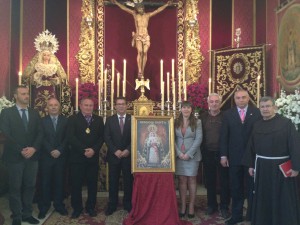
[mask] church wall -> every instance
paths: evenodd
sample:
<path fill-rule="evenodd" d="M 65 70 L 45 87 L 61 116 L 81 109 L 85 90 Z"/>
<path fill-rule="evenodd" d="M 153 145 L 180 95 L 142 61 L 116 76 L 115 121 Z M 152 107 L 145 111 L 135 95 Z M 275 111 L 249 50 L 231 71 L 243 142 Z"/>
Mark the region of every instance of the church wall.
<path fill-rule="evenodd" d="M 11 7 L 11 1 L 1 1 L 0 13 L 1 17 L 0 22 L 0 28 L 1 32 L 0 39 L 0 48 L 2 53 L 0 55 L 0 80 L 1 78 L 0 87 L 0 98 L 3 94 L 4 95 L 8 96 L 9 90 L 9 85 L 10 81 L 9 81 L 10 59 L 10 48 L 11 42 L 9 36 L 10 38 L 10 29 L 11 19 L 10 21 L 11 13 L 10 11 Z"/>

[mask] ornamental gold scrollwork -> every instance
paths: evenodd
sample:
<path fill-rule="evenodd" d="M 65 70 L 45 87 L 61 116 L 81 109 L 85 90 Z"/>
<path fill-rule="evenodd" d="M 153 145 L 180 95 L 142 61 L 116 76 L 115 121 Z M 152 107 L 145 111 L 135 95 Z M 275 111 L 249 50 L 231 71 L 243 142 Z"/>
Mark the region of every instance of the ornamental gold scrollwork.
<path fill-rule="evenodd" d="M 197 17 L 198 13 L 199 13 L 198 8 L 198 0 L 186 0 L 185 25 L 185 52 L 186 68 L 187 80 L 188 84 L 190 84 L 198 81 L 201 76 L 201 66 L 204 58 L 201 52 L 201 43 L 199 33 L 199 25 Z"/>
<path fill-rule="evenodd" d="M 101 58 L 104 58 L 104 0 L 97 0 L 96 16 L 97 20 L 97 39 L 96 43 L 97 49 L 97 74 L 101 74 L 102 67 L 101 62 Z"/>
<path fill-rule="evenodd" d="M 178 67 L 178 71 L 182 74 L 183 67 L 184 51 L 184 5 L 183 0 L 179 0 L 177 6 L 177 57 L 178 61 L 177 65 Z"/>
<path fill-rule="evenodd" d="M 94 20 L 94 0 L 83 0 L 81 9 L 82 15 L 81 26 L 81 30 L 79 42 L 79 51 L 76 56 L 77 61 L 78 59 L 79 65 L 80 76 L 79 78 L 81 83 L 91 82 L 95 83 L 95 33 L 94 29 L 95 25 Z"/>

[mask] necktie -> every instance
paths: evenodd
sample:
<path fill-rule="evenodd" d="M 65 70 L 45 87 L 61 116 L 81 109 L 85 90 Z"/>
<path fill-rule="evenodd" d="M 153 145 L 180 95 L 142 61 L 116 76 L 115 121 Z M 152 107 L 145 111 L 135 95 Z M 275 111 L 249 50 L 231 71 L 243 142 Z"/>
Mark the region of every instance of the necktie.
<path fill-rule="evenodd" d="M 246 110 L 242 109 L 240 111 L 240 117 L 242 122 L 244 122 L 245 118 L 245 111 Z"/>
<path fill-rule="evenodd" d="M 26 114 L 26 109 L 21 109 L 22 113 L 22 120 L 25 128 L 27 131 L 28 123 L 28 122 Z"/>
<path fill-rule="evenodd" d="M 119 122 L 121 133 L 123 134 L 124 123 L 123 118 L 125 117 L 121 116 L 119 117 L 120 121 L 120 124 Z"/>
<path fill-rule="evenodd" d="M 57 118 L 56 117 L 52 117 L 52 121 L 55 132 L 56 130 L 57 122 Z"/>
<path fill-rule="evenodd" d="M 88 124 L 88 126 L 90 126 L 92 117 L 91 115 L 86 115 L 85 118 Z"/>

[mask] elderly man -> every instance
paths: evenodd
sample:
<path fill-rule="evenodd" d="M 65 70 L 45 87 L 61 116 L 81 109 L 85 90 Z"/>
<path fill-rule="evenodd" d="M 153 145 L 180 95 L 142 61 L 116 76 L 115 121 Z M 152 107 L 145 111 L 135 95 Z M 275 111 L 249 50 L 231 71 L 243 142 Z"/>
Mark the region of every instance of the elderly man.
<path fill-rule="evenodd" d="M 261 118 L 259 110 L 249 105 L 249 95 L 247 91 L 239 88 L 234 94 L 234 99 L 236 106 L 224 112 L 223 117 L 221 131 L 220 147 L 221 163 L 223 167 L 229 167 L 230 186 L 232 201 L 232 218 L 225 223 L 228 225 L 232 225 L 243 221 L 244 188 L 244 181 L 246 184 L 247 193 L 246 195 L 248 199 L 248 204 L 246 220 L 250 220 L 251 208 L 251 203 L 253 180 L 249 175 L 247 169 L 241 163 L 242 158 L 246 149 L 246 146 L 251 133 L 254 122 L 255 122 Z"/>
<path fill-rule="evenodd" d="M 67 118 L 60 114 L 60 104 L 58 100 L 54 98 L 50 98 L 47 102 L 47 109 L 48 115 L 42 119 L 42 123 L 44 134 L 43 144 L 41 149 L 40 160 L 41 193 L 42 193 L 40 202 L 39 203 L 39 211 L 38 219 L 44 219 L 51 205 L 51 184 L 54 180 L 53 203 L 54 207 L 57 212 L 62 215 L 68 215 L 67 211 L 63 202 L 63 194 L 64 174 L 64 170 L 66 162 L 67 142 Z"/>
<path fill-rule="evenodd" d="M 226 219 L 229 217 L 228 208 L 230 202 L 229 185 L 229 176 L 227 167 L 222 167 L 219 161 L 220 157 L 219 142 L 220 133 L 222 122 L 222 113 L 220 109 L 222 100 L 220 96 L 215 93 L 211 93 L 208 97 L 208 103 L 209 111 L 201 114 L 202 127 L 203 133 L 203 140 L 201 148 L 203 157 L 204 169 L 207 191 L 207 209 L 206 213 L 209 215 L 213 214 L 218 209 L 216 185 L 217 185 L 217 178 L 219 173 L 220 193 L 220 210 L 222 217 Z"/>
<path fill-rule="evenodd" d="M 14 91 L 14 97 L 16 101 L 16 105 L 12 107 L 2 110 L 0 118 L 0 129 L 6 137 L 4 148 L 3 159 L 6 164 L 9 176 L 9 203 L 13 220 L 12 225 L 21 225 L 21 221 L 27 222 L 31 224 L 39 224 L 38 220 L 32 216 L 32 203 L 35 190 L 36 178 L 38 167 L 38 152 L 41 146 L 43 135 L 40 118 L 38 112 L 28 107 L 29 103 L 29 89 L 24 86 L 17 86 Z"/>
<path fill-rule="evenodd" d="M 270 97 L 263 97 L 260 101 L 260 109 L 263 119 L 258 121 L 254 124 L 253 131 L 249 141 L 246 153 L 243 159 L 243 164 L 249 167 L 249 174 L 254 177 L 255 183 L 254 187 L 253 210 L 251 221 L 253 225 L 300 225 L 300 209 L 299 192 L 297 186 L 297 181 L 296 177 L 300 170 L 300 136 L 292 122 L 288 119 L 276 114 L 276 108 L 274 100 Z M 291 159 L 291 169 L 287 171 L 290 177 L 286 178 L 280 170 L 279 165 Z"/>

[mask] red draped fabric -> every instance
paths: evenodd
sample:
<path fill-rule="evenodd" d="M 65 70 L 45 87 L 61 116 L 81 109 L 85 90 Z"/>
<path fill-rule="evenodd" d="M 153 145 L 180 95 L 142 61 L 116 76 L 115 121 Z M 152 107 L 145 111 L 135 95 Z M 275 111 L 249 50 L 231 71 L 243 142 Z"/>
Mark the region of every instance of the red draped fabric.
<path fill-rule="evenodd" d="M 123 221 L 123 225 L 167 225 L 192 225 L 192 223 L 185 221 L 180 220 L 178 214 L 176 195 L 174 187 L 174 175 L 171 173 L 135 173 L 134 180 L 134 186 L 133 191 L 132 204 L 133 208 L 128 217 Z"/>

